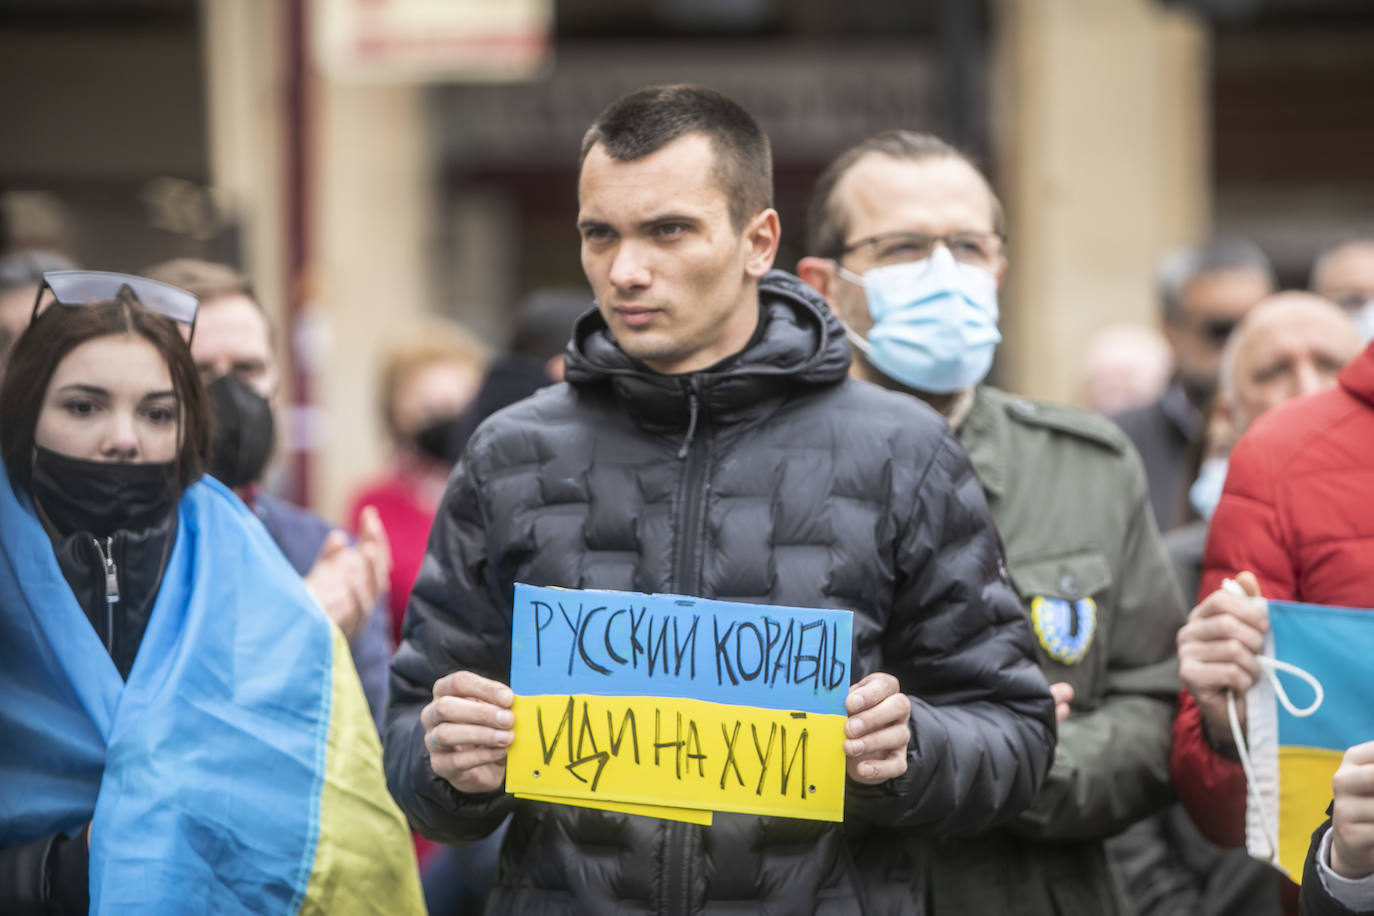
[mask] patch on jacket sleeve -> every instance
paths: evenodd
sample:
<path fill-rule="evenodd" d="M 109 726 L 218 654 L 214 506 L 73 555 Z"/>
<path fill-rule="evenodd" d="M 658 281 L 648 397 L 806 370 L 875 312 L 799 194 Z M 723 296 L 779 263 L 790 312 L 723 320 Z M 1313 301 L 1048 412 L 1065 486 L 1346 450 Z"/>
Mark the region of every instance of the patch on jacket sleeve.
<path fill-rule="evenodd" d="M 1084 657 L 1094 637 L 1097 623 L 1097 606 L 1091 597 L 1071 601 L 1047 596 L 1036 596 L 1031 603 L 1031 616 L 1034 629 L 1041 645 L 1054 660 L 1066 665 L 1076 664 Z"/>

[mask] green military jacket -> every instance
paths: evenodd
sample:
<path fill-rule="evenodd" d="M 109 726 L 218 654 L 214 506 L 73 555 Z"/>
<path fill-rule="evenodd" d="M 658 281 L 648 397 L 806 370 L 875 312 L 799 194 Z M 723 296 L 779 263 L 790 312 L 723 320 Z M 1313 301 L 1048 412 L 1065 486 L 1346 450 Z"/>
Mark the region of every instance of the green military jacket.
<path fill-rule="evenodd" d="M 1103 842 L 1135 821 L 1164 807 L 1172 798 L 1169 777 L 1170 729 L 1178 688 L 1175 634 L 1187 615 L 1150 508 L 1141 461 L 1122 432 L 1108 420 L 1071 408 L 1021 399 L 989 387 L 980 387 L 957 432 L 981 481 L 1003 541 L 1009 575 L 1036 632 L 1041 663 L 1049 682 L 1067 681 L 1076 691 L 1070 718 L 1060 726 L 1056 760 L 1033 806 L 1010 824 L 980 837 L 934 841 L 922 846 L 928 912 L 939 914 L 1089 914 L 1101 916 L 1128 912 L 1108 863 Z"/>

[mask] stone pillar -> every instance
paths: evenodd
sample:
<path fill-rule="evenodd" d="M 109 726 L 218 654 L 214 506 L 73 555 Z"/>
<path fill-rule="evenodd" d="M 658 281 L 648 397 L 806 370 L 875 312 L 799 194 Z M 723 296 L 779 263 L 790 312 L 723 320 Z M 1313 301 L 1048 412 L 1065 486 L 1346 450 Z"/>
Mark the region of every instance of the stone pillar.
<path fill-rule="evenodd" d="M 316 176 L 314 238 L 318 282 L 313 291 L 310 324 L 323 333 L 306 335 L 316 343 L 306 363 L 312 366 L 317 423 L 311 424 L 318 453 L 312 477 L 313 505 L 329 518 L 339 518 L 349 493 L 363 477 L 380 469 L 386 449 L 385 432 L 377 410 L 376 379 L 382 347 L 409 324 L 435 312 L 430 267 L 436 200 L 426 138 L 423 91 L 421 87 L 342 85 L 318 77 L 314 99 Z"/>
<path fill-rule="evenodd" d="M 1208 118 L 1208 37 L 1201 24 L 1152 0 L 1000 0 L 996 8 L 993 87 L 995 180 L 1008 211 L 1010 268 L 1002 291 L 1004 342 L 999 353 L 1000 382 L 1018 393 L 1070 402 L 1079 401 L 1081 353 L 1092 332 L 1112 322 L 1158 323 L 1152 271 L 1168 248 L 1206 236 L 1211 218 Z"/>
<path fill-rule="evenodd" d="M 278 330 L 278 345 L 285 355 L 282 327 L 285 285 L 282 72 L 282 22 L 278 0 L 202 0 L 202 24 L 209 145 L 210 183 L 220 206 L 239 227 L 244 270 L 253 278 L 256 294 Z"/>
<path fill-rule="evenodd" d="M 286 439 L 309 453 L 309 505 L 329 519 L 339 521 L 349 491 L 364 476 L 379 470 L 386 447 L 374 387 L 379 350 L 392 333 L 433 310 L 429 263 L 434 202 L 420 86 L 365 86 L 334 83 L 313 68 L 308 102 L 307 221 L 312 266 L 304 279 L 309 302 L 296 328 L 287 327 L 284 313 L 288 282 L 288 177 L 287 14 L 281 0 L 203 0 L 212 184 L 242 225 L 245 266 L 277 328 L 284 369 L 288 355 L 306 368 L 311 403 L 301 410 L 286 409 L 293 400 L 282 391 L 280 419 Z"/>

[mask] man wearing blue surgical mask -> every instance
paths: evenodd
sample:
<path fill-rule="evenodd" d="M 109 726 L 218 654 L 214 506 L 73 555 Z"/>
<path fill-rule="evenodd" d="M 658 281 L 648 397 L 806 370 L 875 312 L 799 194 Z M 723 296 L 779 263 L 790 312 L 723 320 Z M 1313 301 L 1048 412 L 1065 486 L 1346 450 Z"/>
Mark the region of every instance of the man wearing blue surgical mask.
<path fill-rule="evenodd" d="M 820 177 L 809 211 L 807 249 L 797 273 L 821 293 L 844 325 L 855 352 L 853 375 L 918 397 L 945 416 L 971 457 L 1003 539 L 1009 573 L 1038 637 L 1041 662 L 1063 714 L 1056 761 L 1033 806 L 1009 825 L 978 836 L 929 844 L 921 850 L 919 884 L 914 889 L 935 913 L 1120 914 L 1130 912 L 1107 863 L 1105 840 L 1168 803 L 1169 728 L 1178 687 L 1173 641 L 1185 611 L 1154 524 L 1139 456 L 1111 422 L 1075 409 L 1023 399 L 984 385 L 999 338 L 997 291 L 1007 267 L 1002 209 L 988 183 L 966 157 L 936 137 L 889 130 L 842 154 Z"/>

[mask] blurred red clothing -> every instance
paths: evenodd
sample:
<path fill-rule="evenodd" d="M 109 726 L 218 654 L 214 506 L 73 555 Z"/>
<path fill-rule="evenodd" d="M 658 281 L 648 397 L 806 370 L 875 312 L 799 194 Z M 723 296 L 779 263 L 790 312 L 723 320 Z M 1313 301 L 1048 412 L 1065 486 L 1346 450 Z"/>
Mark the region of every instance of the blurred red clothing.
<path fill-rule="evenodd" d="M 388 598 L 393 646 L 400 646 L 402 623 L 410 593 L 423 559 L 430 529 L 437 507 L 430 507 L 406 476 L 396 472 L 365 488 L 354 498 L 348 514 L 350 528 L 356 532 L 360 513 L 368 505 L 375 506 L 388 536 L 392 559 Z"/>
<path fill-rule="evenodd" d="M 1223 580 L 1247 569 L 1255 573 L 1265 598 L 1374 609 L 1374 565 L 1368 561 L 1374 546 L 1374 425 L 1374 348 L 1373 344 L 1342 371 L 1336 388 L 1278 406 L 1264 414 L 1238 442 L 1230 458 L 1224 492 L 1210 526 L 1198 601 L 1220 587 Z M 1220 845 L 1244 845 L 1245 780 L 1241 765 L 1214 752 L 1204 735 L 1200 712 L 1191 695 L 1184 690 L 1174 726 L 1171 772 L 1181 801 L 1203 834 Z"/>

